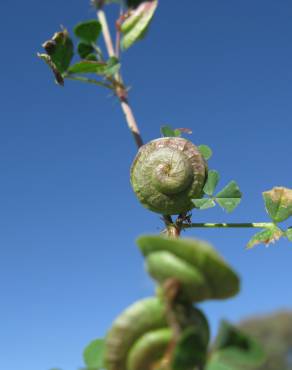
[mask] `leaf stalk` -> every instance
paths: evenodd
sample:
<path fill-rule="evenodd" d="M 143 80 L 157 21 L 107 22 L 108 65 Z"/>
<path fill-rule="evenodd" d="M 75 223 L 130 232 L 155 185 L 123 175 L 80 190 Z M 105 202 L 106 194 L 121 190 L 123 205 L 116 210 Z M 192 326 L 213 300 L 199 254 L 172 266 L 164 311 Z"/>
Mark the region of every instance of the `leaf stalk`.
<path fill-rule="evenodd" d="M 181 227 L 185 229 L 194 228 L 265 228 L 270 227 L 274 225 L 274 223 L 268 222 L 262 222 L 260 223 L 193 223 L 189 224 L 185 223 Z"/>

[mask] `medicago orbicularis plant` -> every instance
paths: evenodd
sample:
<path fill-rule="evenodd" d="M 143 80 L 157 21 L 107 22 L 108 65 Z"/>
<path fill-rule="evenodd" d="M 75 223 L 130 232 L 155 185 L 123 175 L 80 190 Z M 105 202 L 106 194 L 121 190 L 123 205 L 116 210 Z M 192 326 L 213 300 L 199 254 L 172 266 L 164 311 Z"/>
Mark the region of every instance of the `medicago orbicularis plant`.
<path fill-rule="evenodd" d="M 262 228 L 248 243 L 247 247 L 251 248 L 260 243 L 269 244 L 284 236 L 292 242 L 292 228 L 284 229 L 279 224 L 292 216 L 292 189 L 277 187 L 263 193 L 266 210 L 271 219 L 269 222 L 229 223 L 192 223 L 192 213 L 220 205 L 226 212 L 232 212 L 240 203 L 242 195 L 236 181 L 231 181 L 222 190 L 216 191 L 219 180 L 219 172 L 208 167 L 208 160 L 213 153 L 207 145 L 195 145 L 190 140 L 181 137 L 183 133 L 189 133 L 187 129 L 173 129 L 168 126 L 161 127 L 162 136 L 144 145 L 137 123 L 128 99 L 128 89 L 121 75 L 120 54 L 145 37 L 159 1 L 123 0 L 93 0 L 92 5 L 97 9 L 97 19 L 92 19 L 79 23 L 73 31 L 78 41 L 77 48 L 78 60 L 74 60 L 74 44 L 67 30 L 63 28 L 43 44 L 44 52 L 37 55 L 48 64 L 58 85 L 64 85 L 66 79 L 88 83 L 111 90 L 119 100 L 128 126 L 139 149 L 131 169 L 131 183 L 138 199 L 144 207 L 161 215 L 166 227 L 162 235 L 146 235 L 137 239 L 137 243 L 145 259 L 146 269 L 156 283 L 155 296 L 138 301 L 125 310 L 114 322 L 103 340 L 97 339 L 90 343 L 84 351 L 84 359 L 88 370 L 105 369 L 110 370 L 236 370 L 252 368 L 262 361 L 263 354 L 259 346 L 250 338 L 226 322 L 222 323 L 217 339 L 211 348 L 208 320 L 196 305 L 203 301 L 211 299 L 227 299 L 237 294 L 240 288 L 240 281 L 237 275 L 210 245 L 199 240 L 180 238 L 182 230 L 193 228 L 237 228 L 241 227 Z M 113 43 L 104 9 L 110 3 L 117 3 L 120 9 L 115 26 L 115 44 Z M 99 40 L 102 34 L 106 51 L 100 46 Z"/>

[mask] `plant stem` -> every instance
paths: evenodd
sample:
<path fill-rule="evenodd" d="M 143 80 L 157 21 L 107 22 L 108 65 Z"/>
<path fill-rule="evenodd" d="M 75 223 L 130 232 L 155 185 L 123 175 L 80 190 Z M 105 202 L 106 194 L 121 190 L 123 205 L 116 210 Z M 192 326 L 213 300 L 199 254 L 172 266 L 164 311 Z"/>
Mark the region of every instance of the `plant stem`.
<path fill-rule="evenodd" d="M 120 102 L 122 110 L 123 110 L 128 127 L 132 134 L 134 138 L 136 144 L 139 149 L 143 145 L 143 141 L 134 115 L 131 107 L 128 100 L 127 96 L 127 92 L 124 86 L 122 89 L 121 86 L 117 86 L 115 90 Z M 105 13 L 102 8 L 97 11 L 97 16 L 102 27 L 102 31 L 105 44 L 109 57 L 116 57 L 113 44 L 108 25 Z M 123 80 L 120 74 L 117 74 L 116 79 L 119 83 Z"/>
<path fill-rule="evenodd" d="M 129 128 L 132 133 L 133 136 L 137 146 L 139 148 L 143 145 L 143 141 L 138 127 L 131 107 L 127 98 L 128 97 L 119 97 L 121 105 L 123 111 Z"/>
<path fill-rule="evenodd" d="M 110 57 L 114 57 L 115 55 L 115 53 L 112 40 L 109 29 L 105 13 L 103 9 L 99 9 L 97 13 L 97 16 L 100 23 L 102 27 L 102 31 L 107 51 Z"/>
<path fill-rule="evenodd" d="M 262 228 L 269 227 L 275 224 L 272 223 L 264 222 L 262 223 L 194 223 L 188 224 L 184 223 L 181 227 L 185 229 L 190 228 Z"/>

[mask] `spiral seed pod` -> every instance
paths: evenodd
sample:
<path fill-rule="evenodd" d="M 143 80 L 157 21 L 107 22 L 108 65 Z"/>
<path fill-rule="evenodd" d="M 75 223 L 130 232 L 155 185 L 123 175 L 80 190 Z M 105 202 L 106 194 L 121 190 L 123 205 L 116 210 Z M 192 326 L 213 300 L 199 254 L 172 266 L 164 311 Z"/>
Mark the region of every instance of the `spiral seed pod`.
<path fill-rule="evenodd" d="M 162 359 L 172 338 L 172 333 L 166 322 L 164 304 L 157 298 L 149 298 L 137 302 L 124 311 L 114 322 L 112 327 L 106 337 L 105 366 L 107 370 L 149 370 L 153 364 Z M 191 326 L 195 327 L 202 332 L 202 337 L 207 346 L 209 339 L 209 327 L 206 319 L 199 309 L 188 307 L 188 317 L 184 320 L 187 327 Z"/>
<path fill-rule="evenodd" d="M 139 301 L 131 306 L 118 317 L 106 337 L 106 353 L 105 360 L 107 370 L 129 370 L 127 365 L 129 357 L 129 352 L 139 338 L 142 338 L 144 334 L 151 332 L 155 337 L 155 332 L 157 335 L 157 330 L 167 327 L 163 306 L 159 300 L 155 298 L 151 298 Z M 151 342 L 155 341 L 152 336 Z M 158 336 L 162 335 L 159 331 Z"/>
<path fill-rule="evenodd" d="M 193 208 L 191 198 L 201 198 L 203 189 L 206 179 L 207 169 L 207 165 L 200 152 L 196 146 L 186 139 L 175 137 L 166 137 L 151 141 L 141 147 L 133 163 L 131 170 L 131 181 L 133 189 L 142 205 L 154 212 L 166 215 L 179 214 L 188 211 Z"/>
<path fill-rule="evenodd" d="M 182 285 L 183 294 L 187 300 L 194 302 L 198 302 L 210 299 L 223 299 L 231 297 L 238 293 L 240 284 L 238 276 L 236 274 L 209 244 L 201 241 L 190 239 L 176 239 L 159 236 L 143 236 L 137 239 L 137 243 L 146 259 L 146 266 L 149 273 L 158 283 L 162 284 L 170 278 L 177 279 Z"/>

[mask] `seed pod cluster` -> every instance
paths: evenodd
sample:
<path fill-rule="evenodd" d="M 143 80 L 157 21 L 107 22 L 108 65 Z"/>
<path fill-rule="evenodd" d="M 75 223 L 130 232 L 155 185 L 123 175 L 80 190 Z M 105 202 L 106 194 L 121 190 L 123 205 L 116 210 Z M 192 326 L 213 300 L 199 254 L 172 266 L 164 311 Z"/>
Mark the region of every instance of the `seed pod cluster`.
<path fill-rule="evenodd" d="M 164 294 L 161 294 L 161 286 L 170 279 L 174 279 L 179 282 L 181 290 L 178 300 L 172 310 L 181 329 L 182 333 L 178 346 L 184 346 L 194 339 L 199 349 L 200 358 L 196 359 L 200 367 L 204 362 L 209 340 L 209 330 L 208 323 L 203 313 L 192 305 L 207 299 L 223 299 L 235 295 L 239 289 L 239 280 L 236 274 L 209 244 L 201 241 L 189 239 L 175 239 L 162 236 L 149 236 L 139 237 L 137 243 L 146 260 L 146 264 L 149 274 L 159 283 L 158 297 L 148 298 L 137 302 L 124 311 L 114 322 L 106 337 L 105 366 L 107 370 L 148 370 L 164 358 L 173 337 L 173 333 L 168 324 L 164 299 Z M 189 360 L 180 353 L 179 347 L 175 348 L 173 361 Z"/>
<path fill-rule="evenodd" d="M 106 337 L 106 348 L 105 361 L 106 369 L 111 370 L 147 370 L 151 369 L 152 365 L 162 359 L 169 345 L 172 338 L 172 332 L 167 324 L 165 316 L 165 308 L 163 302 L 157 298 L 148 298 L 135 303 L 127 309 L 116 319 Z M 185 317 L 185 326 L 195 328 L 201 333 L 200 337 L 205 347 L 207 347 L 210 333 L 207 321 L 201 311 L 189 305 L 187 314 Z"/>

